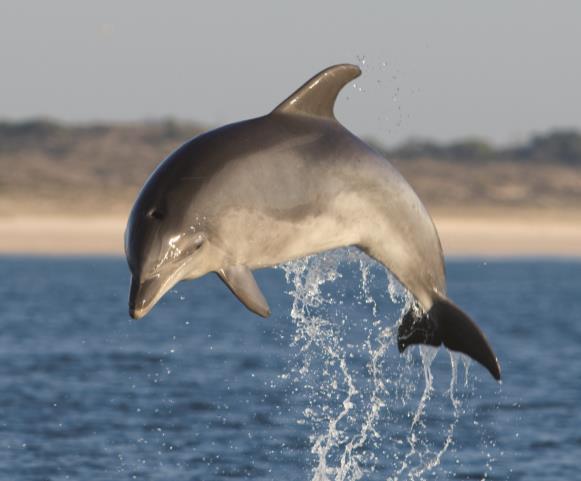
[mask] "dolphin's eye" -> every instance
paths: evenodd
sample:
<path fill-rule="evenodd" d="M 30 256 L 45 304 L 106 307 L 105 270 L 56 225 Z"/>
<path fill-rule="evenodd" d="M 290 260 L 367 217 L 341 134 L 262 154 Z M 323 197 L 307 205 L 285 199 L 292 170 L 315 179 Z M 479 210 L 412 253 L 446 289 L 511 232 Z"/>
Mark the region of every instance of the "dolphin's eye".
<path fill-rule="evenodd" d="M 157 220 L 162 220 L 164 216 L 162 212 L 159 209 L 153 208 L 149 210 L 147 214 L 148 217 L 153 218 Z"/>

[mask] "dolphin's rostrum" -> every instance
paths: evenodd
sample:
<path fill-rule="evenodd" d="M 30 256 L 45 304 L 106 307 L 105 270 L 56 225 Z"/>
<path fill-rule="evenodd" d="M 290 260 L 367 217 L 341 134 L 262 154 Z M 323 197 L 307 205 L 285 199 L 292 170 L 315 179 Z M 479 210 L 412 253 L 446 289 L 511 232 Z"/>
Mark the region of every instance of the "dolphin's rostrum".
<path fill-rule="evenodd" d="M 178 282 L 216 272 L 243 304 L 253 312 L 266 317 L 271 311 L 252 274 L 254 270 L 341 246 L 356 246 L 387 267 L 411 293 L 416 302 L 402 320 L 398 334 L 398 346 L 402 351 L 410 344 L 443 344 L 453 350 L 465 353 L 484 365 L 496 379 L 500 378 L 499 364 L 484 335 L 473 321 L 447 298 L 444 262 L 440 240 L 429 214 L 411 187 L 390 163 L 342 126 L 334 117 L 333 107 L 340 88 L 361 74 L 358 67 L 345 64 L 331 67 L 316 75 L 266 116 L 231 124 L 203 134 L 185 143 L 160 164 L 144 185 L 131 212 L 125 235 L 125 250 L 132 275 L 129 304 L 131 317 L 139 318 L 148 313 L 160 298 Z"/>

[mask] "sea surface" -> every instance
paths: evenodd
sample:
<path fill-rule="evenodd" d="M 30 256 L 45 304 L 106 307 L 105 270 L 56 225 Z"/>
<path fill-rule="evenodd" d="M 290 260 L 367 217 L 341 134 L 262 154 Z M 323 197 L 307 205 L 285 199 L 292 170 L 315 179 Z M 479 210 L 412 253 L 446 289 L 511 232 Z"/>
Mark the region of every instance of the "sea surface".
<path fill-rule="evenodd" d="M 179 285 L 144 319 L 132 321 L 127 314 L 128 269 L 123 258 L 0 258 L 0 480 L 203 480 L 401 480 L 406 479 L 581 480 L 581 262 L 577 260 L 448 260 L 449 296 L 474 317 L 490 339 L 503 367 L 503 382 L 498 385 L 482 367 L 444 350 L 410 348 L 403 357 L 396 351 L 394 332 L 409 296 L 384 271 L 354 251 L 342 250 L 256 273 L 274 314 L 266 320 L 249 313 L 214 275 Z"/>

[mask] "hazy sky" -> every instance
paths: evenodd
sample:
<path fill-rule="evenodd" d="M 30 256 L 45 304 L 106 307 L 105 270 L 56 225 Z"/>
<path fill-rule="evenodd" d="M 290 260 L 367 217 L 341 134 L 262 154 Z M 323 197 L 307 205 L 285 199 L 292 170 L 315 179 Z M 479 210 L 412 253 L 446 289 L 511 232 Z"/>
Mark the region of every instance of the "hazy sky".
<path fill-rule="evenodd" d="M 530 133 L 565 126 L 581 128 L 581 1 L 387 1 L 216 1 L 201 2 L 189 1 L 12 1 L 2 0 L 0 7 L 0 118 L 19 119 L 42 115 L 71 121 L 152 119 L 174 117 L 215 125 L 266 113 L 309 77 L 328 65 L 345 62 L 362 63 L 364 74 L 356 86 L 347 86 L 338 100 L 337 116 L 358 134 L 372 136 L 389 145 L 414 135 L 444 140 L 470 135 L 506 142 L 518 141 Z"/>

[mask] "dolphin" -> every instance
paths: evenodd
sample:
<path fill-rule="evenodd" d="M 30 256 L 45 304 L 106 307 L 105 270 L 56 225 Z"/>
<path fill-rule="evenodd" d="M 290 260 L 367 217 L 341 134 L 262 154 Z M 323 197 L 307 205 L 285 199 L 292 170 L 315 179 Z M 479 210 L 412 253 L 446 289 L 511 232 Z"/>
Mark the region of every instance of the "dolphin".
<path fill-rule="evenodd" d="M 414 301 L 398 326 L 398 347 L 401 353 L 411 344 L 442 345 L 468 355 L 483 365 L 495 379 L 500 380 L 499 363 L 486 338 L 475 322 L 447 297 L 444 259 L 439 237 L 430 215 L 412 188 L 389 162 L 338 122 L 333 113 L 335 99 L 342 88 L 362 73 L 356 65 L 342 64 L 327 68 L 309 80 L 267 115 L 227 125 L 200 135 L 186 142 L 162 162 L 146 181 L 130 213 L 125 234 L 125 250 L 132 277 L 129 298 L 130 315 L 136 319 L 145 316 L 166 292 L 181 280 L 192 280 L 214 271 L 232 292 L 249 310 L 263 317 L 269 316 L 270 309 L 251 271 L 342 246 L 355 246 L 386 267 L 413 296 Z"/>

